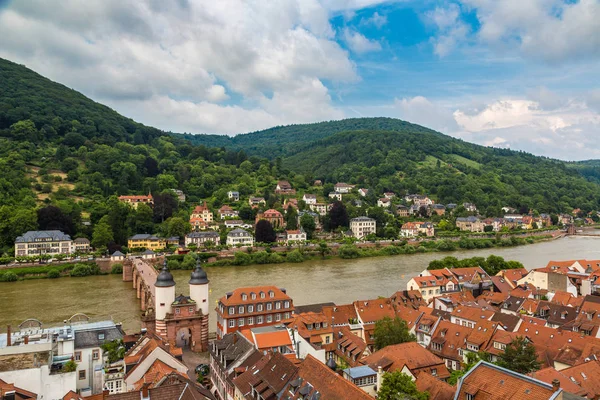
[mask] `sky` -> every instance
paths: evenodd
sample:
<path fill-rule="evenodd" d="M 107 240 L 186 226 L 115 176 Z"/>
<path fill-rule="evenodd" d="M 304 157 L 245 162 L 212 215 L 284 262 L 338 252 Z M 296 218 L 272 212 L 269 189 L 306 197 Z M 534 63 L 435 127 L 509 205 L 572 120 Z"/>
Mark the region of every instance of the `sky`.
<path fill-rule="evenodd" d="M 61 0 L 0 0 L 0 57 L 21 63 L 45 76 L 66 85 L 142 123 L 175 132 L 233 134 L 254 131 L 274 126 L 348 118 L 384 116 L 407 120 L 473 143 L 520 150 L 565 160 L 600 159 L 600 0 L 389 0 Z"/>

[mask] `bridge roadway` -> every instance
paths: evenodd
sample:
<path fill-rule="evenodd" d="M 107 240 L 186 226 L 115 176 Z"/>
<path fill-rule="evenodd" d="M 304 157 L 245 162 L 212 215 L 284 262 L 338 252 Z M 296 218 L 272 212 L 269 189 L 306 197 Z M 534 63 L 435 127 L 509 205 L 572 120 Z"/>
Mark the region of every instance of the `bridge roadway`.
<path fill-rule="evenodd" d="M 146 311 L 149 308 L 154 308 L 155 291 L 155 284 L 158 276 L 158 272 L 153 266 L 141 259 L 134 259 L 132 271 L 133 279 L 133 287 L 136 291 L 136 296 L 140 301 L 140 307 L 142 311 Z"/>

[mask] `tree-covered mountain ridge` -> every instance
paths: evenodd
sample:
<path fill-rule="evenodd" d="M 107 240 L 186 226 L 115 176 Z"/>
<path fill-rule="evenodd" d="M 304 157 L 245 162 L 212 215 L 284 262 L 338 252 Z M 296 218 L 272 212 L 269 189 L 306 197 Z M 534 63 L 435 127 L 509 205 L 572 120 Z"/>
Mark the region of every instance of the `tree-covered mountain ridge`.
<path fill-rule="evenodd" d="M 541 212 L 564 212 L 574 207 L 590 210 L 600 209 L 600 187 L 591 174 L 581 174 L 580 164 L 563 162 L 512 150 L 491 148 L 469 143 L 415 124 L 391 118 L 359 118 L 300 125 L 283 126 L 233 137 L 213 135 L 185 135 L 169 133 L 137 123 L 67 87 L 49 80 L 23 66 L 0 59 L 0 187 L 5 189 L 0 196 L 0 204 L 15 204 L 37 198 L 31 195 L 32 187 L 39 202 L 41 191 L 51 196 L 61 184 L 51 180 L 62 179 L 69 195 L 87 199 L 104 199 L 111 195 L 160 191 L 170 187 L 181 189 L 193 200 L 221 198 L 224 191 L 241 188 L 244 194 L 262 194 L 278 179 L 286 179 L 302 189 L 317 178 L 329 184 L 344 181 L 365 187 L 380 195 L 385 191 L 400 193 L 426 193 L 441 203 L 473 202 L 490 215 L 498 215 L 502 206 L 534 208 Z"/>

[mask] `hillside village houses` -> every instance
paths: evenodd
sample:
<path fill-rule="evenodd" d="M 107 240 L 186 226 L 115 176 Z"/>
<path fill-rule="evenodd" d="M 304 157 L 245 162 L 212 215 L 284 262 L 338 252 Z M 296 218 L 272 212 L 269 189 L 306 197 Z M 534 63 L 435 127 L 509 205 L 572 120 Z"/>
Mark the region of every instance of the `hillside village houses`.
<path fill-rule="evenodd" d="M 237 191 L 229 191 L 227 194 L 229 200 L 232 201 L 236 202 L 240 200 L 240 193 Z"/>
<path fill-rule="evenodd" d="M 303 201 L 308 205 L 313 205 L 317 204 L 317 196 L 314 194 L 304 194 L 302 198 Z"/>
<path fill-rule="evenodd" d="M 226 243 L 229 246 L 237 247 L 242 246 L 254 246 L 254 237 L 247 231 L 243 229 L 239 228 L 235 228 L 227 234 Z"/>
<path fill-rule="evenodd" d="M 229 218 L 238 218 L 239 216 L 239 212 L 234 210 L 228 205 L 224 205 L 218 210 L 218 214 L 221 220 L 223 220 Z"/>
<path fill-rule="evenodd" d="M 16 238 L 15 243 L 15 257 L 22 256 L 57 255 L 59 254 L 68 255 L 75 251 L 74 245 L 70 236 L 58 230 L 50 230 L 48 231 L 29 231 Z"/>
<path fill-rule="evenodd" d="M 365 237 L 370 234 L 375 234 L 376 230 L 376 220 L 368 217 L 358 217 L 350 220 L 350 229 L 354 237 L 361 239 Z"/>
<path fill-rule="evenodd" d="M 130 205 L 135 209 L 140 204 L 146 204 L 153 208 L 154 202 L 153 196 L 149 193 L 148 195 L 127 195 L 119 196 L 119 201 L 123 202 Z"/>
<path fill-rule="evenodd" d="M 346 194 L 350 193 L 355 186 L 356 185 L 350 185 L 346 183 L 341 182 L 334 184 L 334 192 L 340 194 Z"/>

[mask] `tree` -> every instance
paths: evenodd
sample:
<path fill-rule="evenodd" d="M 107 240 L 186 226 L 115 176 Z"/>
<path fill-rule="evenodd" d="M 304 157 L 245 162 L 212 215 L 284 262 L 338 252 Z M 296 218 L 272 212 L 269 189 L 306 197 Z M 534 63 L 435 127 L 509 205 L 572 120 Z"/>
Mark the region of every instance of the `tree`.
<path fill-rule="evenodd" d="M 113 232 L 108 222 L 108 216 L 103 216 L 100 220 L 96 225 L 92 237 L 91 244 L 94 248 L 99 249 L 103 249 L 107 247 L 109 243 L 114 240 L 113 236 Z"/>
<path fill-rule="evenodd" d="M 191 231 L 191 227 L 190 223 L 182 218 L 178 217 L 172 217 L 166 221 L 167 227 L 167 236 L 172 237 L 176 236 L 182 238 Z"/>
<path fill-rule="evenodd" d="M 256 225 L 255 230 L 255 238 L 256 242 L 263 243 L 272 243 L 276 241 L 276 235 L 274 230 L 270 222 L 266 220 L 259 220 Z"/>
<path fill-rule="evenodd" d="M 169 190 L 159 194 L 154 195 L 154 222 L 163 222 L 167 219 L 170 218 L 177 209 L 178 201 L 173 192 Z"/>
<path fill-rule="evenodd" d="M 500 357 L 498 364 L 500 366 L 522 374 L 527 374 L 540 369 L 541 365 L 537 359 L 536 348 L 524 337 L 519 336 L 506 346 L 504 353 Z"/>
<path fill-rule="evenodd" d="M 377 394 L 377 398 L 380 400 L 428 400 L 430 395 L 426 392 L 419 392 L 416 385 L 412 380 L 410 376 L 403 373 L 399 370 L 393 372 L 384 374 L 382 383 Z"/>
<path fill-rule="evenodd" d="M 325 258 L 325 254 L 326 255 L 331 252 L 331 249 L 330 249 L 325 241 L 321 241 L 319 244 L 318 250 L 322 257 L 323 258 Z"/>
<path fill-rule="evenodd" d="M 333 203 L 329 216 L 330 216 L 329 224 L 330 230 L 334 230 L 339 227 L 349 227 L 349 220 L 346 208 L 344 204 L 339 201 Z"/>
<path fill-rule="evenodd" d="M 374 332 L 376 349 L 381 349 L 387 346 L 408 342 L 417 341 L 414 335 L 410 333 L 406 322 L 398 317 L 393 319 L 386 317 L 376 322 Z"/>
<path fill-rule="evenodd" d="M 295 208 L 291 205 L 288 205 L 286 212 L 285 218 L 286 224 L 286 229 L 290 230 L 294 230 L 298 229 L 298 213 Z"/>
<path fill-rule="evenodd" d="M 153 212 L 151 207 L 144 203 L 140 203 L 132 214 L 133 219 L 132 224 L 134 233 L 152 233 L 154 228 L 153 217 Z"/>
<path fill-rule="evenodd" d="M 314 218 L 310 215 L 310 214 L 306 213 L 300 218 L 300 224 L 303 229 L 306 233 L 307 237 L 308 240 L 312 239 L 316 226 Z"/>
<path fill-rule="evenodd" d="M 58 207 L 51 205 L 38 209 L 37 213 L 38 215 L 38 224 L 40 230 L 59 230 L 69 235 L 72 235 L 76 233 L 76 229 L 72 219 L 69 215 L 67 215 Z"/>

